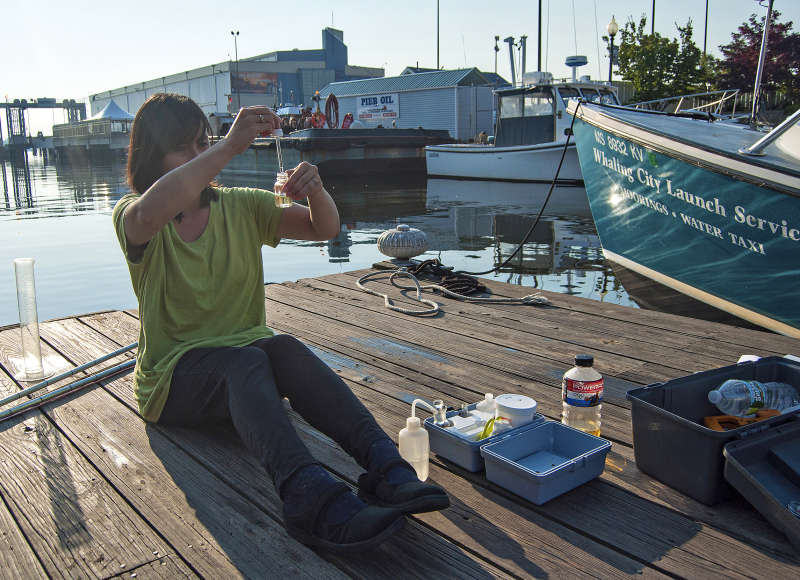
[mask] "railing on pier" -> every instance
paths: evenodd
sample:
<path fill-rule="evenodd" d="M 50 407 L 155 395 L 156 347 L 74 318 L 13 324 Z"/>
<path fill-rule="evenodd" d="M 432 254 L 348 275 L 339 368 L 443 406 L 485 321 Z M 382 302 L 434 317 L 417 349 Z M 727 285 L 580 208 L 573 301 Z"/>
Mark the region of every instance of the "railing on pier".
<path fill-rule="evenodd" d="M 716 116 L 733 118 L 736 116 L 737 102 L 742 115 L 747 116 L 746 110 L 742 108 L 741 101 L 742 92 L 738 89 L 722 90 L 689 94 L 629 104 L 632 108 L 670 113 L 677 113 L 681 111 L 699 111 L 708 112 Z"/>

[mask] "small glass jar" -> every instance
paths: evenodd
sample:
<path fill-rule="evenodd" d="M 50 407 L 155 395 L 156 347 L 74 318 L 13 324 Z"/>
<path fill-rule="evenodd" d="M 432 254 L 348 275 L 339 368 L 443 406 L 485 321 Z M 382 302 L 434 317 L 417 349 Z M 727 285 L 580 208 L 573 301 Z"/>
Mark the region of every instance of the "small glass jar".
<path fill-rule="evenodd" d="M 275 202 L 276 207 L 285 208 L 290 207 L 293 203 L 291 198 L 283 194 L 283 188 L 289 177 L 287 172 L 277 172 L 274 188 Z"/>

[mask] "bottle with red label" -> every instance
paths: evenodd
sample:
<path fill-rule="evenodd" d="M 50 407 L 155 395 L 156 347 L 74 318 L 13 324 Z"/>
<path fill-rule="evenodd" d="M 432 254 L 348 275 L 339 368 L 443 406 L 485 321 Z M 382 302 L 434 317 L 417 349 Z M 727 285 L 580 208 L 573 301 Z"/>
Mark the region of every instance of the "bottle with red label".
<path fill-rule="evenodd" d="M 575 366 L 565 373 L 562 380 L 562 398 L 563 404 L 562 423 L 597 436 L 600 436 L 602 397 L 603 399 L 603 377 L 592 366 L 594 361 L 592 355 L 580 354 L 575 356 Z"/>

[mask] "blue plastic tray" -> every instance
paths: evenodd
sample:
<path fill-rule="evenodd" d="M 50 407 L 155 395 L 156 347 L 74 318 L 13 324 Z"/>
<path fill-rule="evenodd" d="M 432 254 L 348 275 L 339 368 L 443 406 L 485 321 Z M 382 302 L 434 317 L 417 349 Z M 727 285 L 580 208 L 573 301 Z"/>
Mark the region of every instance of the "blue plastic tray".
<path fill-rule="evenodd" d="M 536 504 L 542 504 L 600 475 L 604 468 L 605 458 L 612 444 L 603 439 L 553 421 L 546 421 L 526 430 L 508 436 L 495 443 L 484 445 L 479 449 L 484 458 L 487 479 Z"/>
<path fill-rule="evenodd" d="M 432 416 L 424 420 L 424 427 L 428 430 L 430 450 L 442 457 L 472 472 L 482 471 L 484 467 L 484 460 L 481 455 L 480 447 L 532 428 L 544 422 L 545 418 L 541 414 L 536 414 L 532 422 L 479 441 L 470 441 L 434 424 Z M 448 418 L 458 414 L 457 410 L 446 413 Z M 477 403 L 468 406 L 468 410 L 474 410 Z"/>

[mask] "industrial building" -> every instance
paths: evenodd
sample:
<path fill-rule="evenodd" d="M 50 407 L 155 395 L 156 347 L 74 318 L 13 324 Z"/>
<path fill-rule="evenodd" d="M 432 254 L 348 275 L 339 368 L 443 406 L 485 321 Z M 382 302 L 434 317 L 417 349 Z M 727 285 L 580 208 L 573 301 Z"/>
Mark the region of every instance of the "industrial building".
<path fill-rule="evenodd" d="M 333 82 L 320 91 L 321 98 L 325 99 L 330 94 L 334 94 L 338 99 L 340 116 L 352 113 L 354 119 L 364 127 L 446 129 L 454 139 L 460 141 L 470 140 L 483 131 L 493 135 L 494 89 L 508 83 L 496 75 L 483 73 L 476 68 L 415 72 L 410 67 L 400 76 Z"/>
<path fill-rule="evenodd" d="M 328 27 L 322 30 L 322 49 L 277 51 L 235 61 L 227 61 L 90 95 L 89 100 L 90 116 L 100 112 L 112 99 L 123 109 L 134 114 L 149 96 L 158 92 L 171 92 L 186 95 L 196 101 L 208 116 L 230 114 L 244 106 L 262 104 L 274 107 L 285 103 L 310 104 L 312 95 L 329 83 L 384 76 L 384 69 L 349 65 L 347 51 L 342 31 Z"/>

